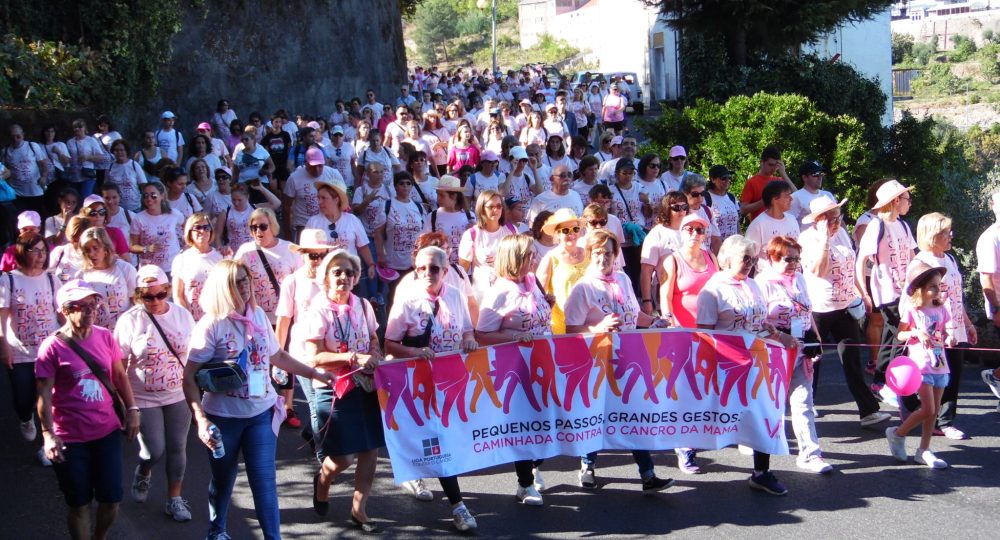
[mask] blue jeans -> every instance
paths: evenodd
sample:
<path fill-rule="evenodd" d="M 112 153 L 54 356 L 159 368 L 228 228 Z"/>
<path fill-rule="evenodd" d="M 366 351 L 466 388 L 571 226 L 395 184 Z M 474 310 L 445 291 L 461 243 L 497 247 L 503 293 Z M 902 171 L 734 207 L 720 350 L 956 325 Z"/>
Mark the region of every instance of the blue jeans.
<path fill-rule="evenodd" d="M 654 466 L 651 454 L 648 450 L 635 450 L 631 452 L 641 478 L 645 481 L 645 477 L 652 474 L 654 470 Z M 585 465 L 594 466 L 596 461 L 597 452 L 591 452 L 581 458 L 581 460 Z"/>
<path fill-rule="evenodd" d="M 317 435 L 318 431 L 314 427 L 317 422 L 317 412 L 314 403 L 314 398 L 315 390 L 312 385 L 312 380 L 302 376 L 296 376 L 298 382 L 298 386 L 301 390 L 309 406 L 310 420 L 309 426 L 312 433 L 313 440 L 316 445 L 316 458 L 321 464 L 325 457 L 324 453 Z"/>
<path fill-rule="evenodd" d="M 216 460 L 207 448 L 212 476 L 209 486 L 210 527 L 208 537 L 212 538 L 226 530 L 227 517 L 238 467 L 238 457 L 242 452 L 249 483 L 252 491 L 256 515 L 265 539 L 280 539 L 280 518 L 276 485 L 276 469 L 275 456 L 277 439 L 271 427 L 273 413 L 270 409 L 252 418 L 230 418 L 208 415 L 209 420 L 217 426 L 221 432 L 226 455 Z"/>
<path fill-rule="evenodd" d="M 97 180 L 95 176 L 95 178 L 87 179 L 82 180 L 81 182 L 71 183 L 70 186 L 78 190 L 81 200 L 92 194 L 96 185 Z"/>

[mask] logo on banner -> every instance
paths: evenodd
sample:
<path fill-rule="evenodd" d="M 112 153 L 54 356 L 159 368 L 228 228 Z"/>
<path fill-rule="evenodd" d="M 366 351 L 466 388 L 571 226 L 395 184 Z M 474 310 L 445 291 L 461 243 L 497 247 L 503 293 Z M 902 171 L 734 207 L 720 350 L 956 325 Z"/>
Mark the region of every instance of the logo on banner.
<path fill-rule="evenodd" d="M 435 438 L 425 439 L 422 441 L 424 456 L 425 457 L 437 456 L 441 454 L 441 450 L 438 437 L 433 437 Z"/>

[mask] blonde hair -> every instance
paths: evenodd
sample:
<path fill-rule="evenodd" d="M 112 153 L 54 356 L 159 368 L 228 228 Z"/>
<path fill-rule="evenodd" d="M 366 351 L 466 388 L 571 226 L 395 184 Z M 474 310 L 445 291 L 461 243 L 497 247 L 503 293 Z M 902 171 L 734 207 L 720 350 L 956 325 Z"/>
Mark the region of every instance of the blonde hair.
<path fill-rule="evenodd" d="M 85 245 L 91 241 L 96 241 L 103 245 L 106 252 L 104 263 L 110 268 L 114 266 L 117 256 L 112 240 L 104 228 L 93 227 L 84 230 L 80 237 L 79 241 L 82 252 Z M 96 269 L 93 263 L 88 257 L 83 256 L 83 270 L 87 271 Z"/>
<path fill-rule="evenodd" d="M 257 208 L 253 210 L 248 221 L 248 227 L 257 218 L 262 217 L 266 217 L 275 237 L 278 238 L 280 231 L 280 227 L 275 212 L 270 208 L 263 207 L 261 208 Z"/>
<path fill-rule="evenodd" d="M 952 218 L 938 212 L 934 212 L 924 215 L 919 219 L 916 232 L 917 238 L 917 243 L 920 250 L 930 251 L 937 235 L 952 227 Z"/>
<path fill-rule="evenodd" d="M 598 219 L 605 219 L 608 217 L 608 213 L 606 209 L 602 206 L 596 203 L 590 203 L 584 210 L 582 216 L 585 219 L 591 218 Z"/>
<path fill-rule="evenodd" d="M 722 269 L 732 269 L 734 259 L 742 263 L 742 259 L 743 255 L 749 252 L 753 256 L 757 251 L 757 246 L 752 240 L 740 235 L 730 235 L 721 245 L 717 258 Z"/>
<path fill-rule="evenodd" d="M 186 219 L 183 230 L 183 238 L 185 243 L 189 246 L 194 246 L 194 242 L 191 238 L 194 226 L 202 222 L 212 225 L 211 219 L 206 212 L 195 212 Z M 214 226 L 209 235 L 209 244 L 213 243 L 215 236 Z"/>
<path fill-rule="evenodd" d="M 612 252 L 617 253 L 619 248 L 619 242 L 616 236 L 607 230 L 600 229 L 593 231 L 588 235 L 586 245 L 586 250 L 588 254 L 595 248 L 604 246 L 606 244 L 610 243 L 611 245 Z"/>
<path fill-rule="evenodd" d="M 225 319 L 231 312 L 244 313 L 247 304 L 255 308 L 256 306 L 252 283 L 253 277 L 248 267 L 242 263 L 226 259 L 219 262 L 212 268 L 207 277 L 198 302 L 205 314 L 217 320 Z M 241 268 L 250 281 L 248 302 L 244 302 L 237 286 L 237 279 Z"/>
<path fill-rule="evenodd" d="M 498 275 L 509 280 L 516 280 L 524 267 L 532 262 L 531 253 L 534 249 L 534 240 L 530 236 L 522 234 L 505 236 L 498 245 L 494 263 L 494 269 Z"/>
<path fill-rule="evenodd" d="M 475 207 L 476 225 L 480 228 L 485 228 L 487 220 L 486 215 L 486 208 L 485 208 L 489 201 L 496 197 L 501 199 L 501 204 L 503 204 L 503 198 L 499 192 L 492 190 L 483 190 L 477 198 Z M 505 223 L 504 213 L 502 211 L 499 219 L 499 223 L 502 227 Z"/>

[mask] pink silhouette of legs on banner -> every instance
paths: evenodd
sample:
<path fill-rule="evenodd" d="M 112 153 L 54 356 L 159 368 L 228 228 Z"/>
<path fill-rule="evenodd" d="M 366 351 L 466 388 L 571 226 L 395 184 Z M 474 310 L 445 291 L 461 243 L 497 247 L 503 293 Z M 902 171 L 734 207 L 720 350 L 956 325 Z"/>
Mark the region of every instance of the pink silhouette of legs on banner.
<path fill-rule="evenodd" d="M 694 396 L 698 401 L 702 398 L 695 375 L 696 364 L 692 348 L 692 339 L 696 334 L 679 334 L 663 333 L 661 339 L 660 347 L 657 354 L 661 359 L 668 358 L 672 361 L 672 365 L 667 386 L 667 396 L 676 395 L 675 388 L 679 378 L 684 375 Z"/>
<path fill-rule="evenodd" d="M 543 406 L 548 408 L 548 397 L 550 393 L 553 401 L 556 406 L 561 406 L 557 393 L 555 378 L 555 374 L 556 366 L 552 356 L 552 352 L 549 341 L 545 339 L 540 339 L 533 342 L 530 360 L 530 384 L 538 383 L 541 390 L 541 395 Z"/>
<path fill-rule="evenodd" d="M 555 346 L 555 362 L 560 372 L 566 376 L 566 383 L 563 395 L 563 405 L 568 412 L 572 406 L 573 394 L 578 391 L 585 407 L 590 407 L 590 400 L 588 394 L 589 375 L 594 365 L 594 360 L 583 336 L 577 335 L 575 336 L 557 337 L 552 340 Z"/>
<path fill-rule="evenodd" d="M 494 364 L 493 379 L 495 388 L 500 389 L 506 384 L 503 401 L 503 413 L 509 413 L 510 403 L 517 386 L 522 385 L 526 397 L 533 408 L 537 411 L 542 410 L 532 390 L 530 381 L 531 377 L 530 370 L 518 344 L 513 343 L 494 346 Z"/>
<path fill-rule="evenodd" d="M 619 397 L 623 394 L 618 386 L 618 382 L 614 375 L 612 366 L 613 352 L 613 343 L 611 334 L 598 334 L 593 336 L 590 348 L 590 354 L 593 360 L 594 367 L 598 368 L 596 379 L 593 388 L 593 398 L 596 400 L 603 382 L 606 378 L 609 387 L 614 395 Z M 557 364 L 561 355 L 557 354 Z"/>
<path fill-rule="evenodd" d="M 730 394 L 734 388 L 738 391 L 742 406 L 748 406 L 747 389 L 749 374 L 753 366 L 752 360 L 747 357 L 747 348 L 743 336 L 737 335 L 715 335 L 718 362 L 719 366 L 726 375 L 720 397 L 720 404 L 726 407 Z"/>
<path fill-rule="evenodd" d="M 695 372 L 703 376 L 704 393 L 709 394 L 710 385 L 715 395 L 719 395 L 719 386 L 717 353 L 714 340 L 708 333 L 696 333 L 692 336 L 699 341 L 695 354 L 696 364 Z"/>
<path fill-rule="evenodd" d="M 413 389 L 412 393 L 414 400 L 420 400 L 423 404 L 424 414 L 428 421 L 431 417 L 430 410 L 433 409 L 435 416 L 440 417 L 440 413 L 438 409 L 430 362 L 423 360 L 411 360 L 407 362 L 407 366 L 412 368 L 413 374 Z"/>
<path fill-rule="evenodd" d="M 409 385 L 409 375 L 408 362 L 402 363 L 380 365 L 375 373 L 377 384 L 380 390 L 384 392 L 385 400 L 383 405 L 386 427 L 390 429 L 399 430 L 394 418 L 394 412 L 397 404 L 401 401 L 409 412 L 414 421 L 418 426 L 422 426 L 423 422 L 413 400 Z"/>
<path fill-rule="evenodd" d="M 640 377 L 643 379 L 650 398 L 654 403 L 658 403 L 658 398 L 655 393 L 655 389 L 652 379 L 652 366 L 641 335 L 636 333 L 619 334 L 619 348 L 617 352 L 617 365 L 615 369 L 615 378 L 622 379 L 626 372 L 630 372 L 623 393 L 623 403 L 628 403 L 631 391 Z"/>
<path fill-rule="evenodd" d="M 465 396 L 470 378 L 461 355 L 456 353 L 445 356 L 435 357 L 430 363 L 434 383 L 438 391 L 444 393 L 444 402 L 441 409 L 441 417 L 443 426 L 448 428 L 451 408 L 455 406 L 462 421 L 467 422 L 468 418 L 465 408 Z"/>
<path fill-rule="evenodd" d="M 474 384 L 470 405 L 471 412 L 475 413 L 480 396 L 484 390 L 497 409 L 501 408 L 501 403 L 490 377 L 490 365 L 488 348 L 481 348 L 467 354 L 465 364 L 470 377 Z"/>
<path fill-rule="evenodd" d="M 769 356 L 769 363 L 771 378 L 770 382 L 774 398 L 775 408 L 779 407 L 781 397 L 786 395 L 789 390 L 789 384 L 791 369 L 794 369 L 794 360 L 792 360 L 790 368 L 786 358 L 796 359 L 799 350 L 794 349 L 788 350 L 776 347 L 768 348 Z M 804 357 L 803 361 L 810 361 L 812 360 Z"/>

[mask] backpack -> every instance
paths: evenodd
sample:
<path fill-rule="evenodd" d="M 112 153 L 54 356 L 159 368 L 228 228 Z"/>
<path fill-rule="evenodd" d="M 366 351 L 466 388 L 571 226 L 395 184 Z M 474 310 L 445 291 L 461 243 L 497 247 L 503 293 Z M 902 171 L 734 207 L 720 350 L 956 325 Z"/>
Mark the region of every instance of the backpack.
<path fill-rule="evenodd" d="M 50 292 L 52 297 L 53 306 L 57 314 L 59 311 L 59 307 L 56 302 L 56 293 L 52 274 L 46 271 L 45 274 L 47 276 L 50 288 Z M 13 305 L 14 277 L 12 272 L 6 273 L 9 284 L 9 293 L 11 296 L 11 300 L 10 304 Z"/>
<path fill-rule="evenodd" d="M 180 145 L 180 132 L 176 129 L 172 129 L 175 133 L 175 146 L 179 151 Z M 159 137 L 163 130 L 157 130 L 154 136 L 155 140 L 158 141 Z"/>
<path fill-rule="evenodd" d="M 879 229 L 878 230 L 876 242 L 876 260 L 878 257 L 878 248 L 885 234 L 885 229 L 882 225 L 882 220 L 875 216 L 869 224 L 878 224 Z M 896 219 L 902 224 L 904 229 L 911 238 L 914 238 L 913 232 L 909 224 L 901 218 Z"/>
<path fill-rule="evenodd" d="M 710 191 L 706 189 L 704 193 L 705 200 L 706 206 L 712 206 L 712 196 Z M 738 206 L 735 196 L 732 193 L 726 192 L 726 196 L 730 199 L 730 201 Z"/>
<path fill-rule="evenodd" d="M 387 219 L 390 212 L 392 199 L 386 201 L 385 208 L 385 213 Z M 411 200 L 410 202 L 414 204 L 417 208 L 422 217 L 424 211 L 422 205 L 418 204 Z"/>

